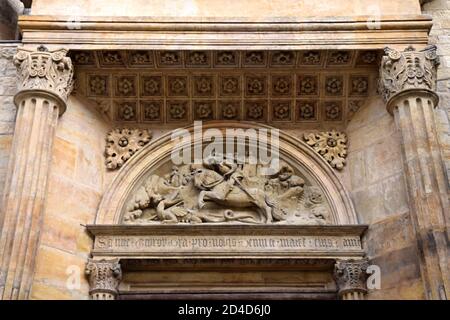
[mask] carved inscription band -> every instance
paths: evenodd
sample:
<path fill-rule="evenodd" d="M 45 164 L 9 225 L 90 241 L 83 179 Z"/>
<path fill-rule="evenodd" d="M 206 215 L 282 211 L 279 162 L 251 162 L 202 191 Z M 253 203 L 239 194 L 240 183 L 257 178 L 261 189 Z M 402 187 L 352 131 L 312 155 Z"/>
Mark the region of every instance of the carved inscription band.
<path fill-rule="evenodd" d="M 131 252 L 151 256 L 159 256 L 181 254 L 184 256 L 189 255 L 216 254 L 225 256 L 232 255 L 255 254 L 293 255 L 302 253 L 339 252 L 359 253 L 362 250 L 359 236 L 249 236 L 245 235 L 215 236 L 191 236 L 159 235 L 157 236 L 99 236 L 95 238 L 94 253 L 98 255 L 104 254 L 108 255 L 112 254 L 117 255 L 126 254 Z"/>

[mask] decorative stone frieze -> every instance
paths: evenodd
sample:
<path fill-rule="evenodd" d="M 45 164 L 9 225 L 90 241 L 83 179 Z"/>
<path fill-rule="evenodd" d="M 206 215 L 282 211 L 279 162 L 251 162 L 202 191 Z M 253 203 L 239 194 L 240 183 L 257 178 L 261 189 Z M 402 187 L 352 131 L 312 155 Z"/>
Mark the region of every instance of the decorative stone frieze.
<path fill-rule="evenodd" d="M 60 114 L 65 111 L 65 104 L 73 86 L 73 66 L 70 58 L 65 55 L 69 52 L 65 49 L 50 51 L 44 46 L 39 46 L 36 51 L 20 48 L 14 58 L 14 63 L 18 69 L 18 85 L 19 93 L 16 97 L 16 100 L 29 91 L 40 91 L 52 94 L 57 98 L 61 99 Z"/>
<path fill-rule="evenodd" d="M 345 159 L 347 155 L 347 137 L 345 133 L 339 132 L 334 130 L 327 132 L 313 133 L 305 134 L 304 137 L 305 142 L 310 146 L 326 160 L 330 163 L 331 166 L 339 170 L 341 170 L 344 166 L 346 161 Z"/>
<path fill-rule="evenodd" d="M 99 260 L 89 259 L 86 267 L 85 272 L 89 279 L 89 287 L 90 285 L 89 293 L 92 300 L 114 300 L 118 292 L 118 287 L 120 283 L 122 276 L 121 265 L 120 267 L 119 259 L 115 259 L 107 260 L 103 259 Z"/>
<path fill-rule="evenodd" d="M 417 51 L 410 47 L 402 51 L 385 48 L 386 55 L 382 58 L 380 73 L 380 90 L 387 104 L 387 109 L 394 117 L 402 139 L 402 155 L 411 206 L 410 214 L 417 240 L 421 274 L 424 285 L 424 291 L 428 299 L 446 299 L 450 294 L 450 272 L 448 268 L 448 232 L 443 228 L 446 224 L 450 210 L 448 198 L 448 185 L 438 139 L 434 110 L 438 102 L 438 97 L 435 91 L 436 85 L 436 69 L 439 63 L 435 46 L 429 46 L 423 50 Z"/>
<path fill-rule="evenodd" d="M 366 271 L 368 267 L 368 259 L 363 259 L 355 260 L 337 260 L 335 266 L 334 271 L 334 275 L 338 289 L 338 294 L 341 299 L 346 300 L 362 300 L 367 292 L 367 275 Z"/>
<path fill-rule="evenodd" d="M 49 52 L 46 48 L 41 46 L 35 51 L 27 50 L 20 48 L 13 59 L 18 70 L 18 84 L 19 90 L 14 99 L 17 109 L 17 114 L 12 146 L 0 215 L 0 299 L 27 299 L 30 293 L 35 264 L 35 258 L 38 247 L 43 219 L 44 206 L 46 197 L 47 181 L 52 152 L 52 147 L 58 116 L 62 114 L 66 108 L 66 101 L 72 87 L 72 80 L 73 70 L 70 58 L 66 57 L 67 50 L 63 49 Z"/>
<path fill-rule="evenodd" d="M 105 149 L 106 159 L 106 165 L 108 169 L 115 169 L 120 167 L 135 153 L 151 140 L 152 135 L 151 131 L 144 129 L 117 128 L 109 132 L 106 139 L 107 144 Z"/>

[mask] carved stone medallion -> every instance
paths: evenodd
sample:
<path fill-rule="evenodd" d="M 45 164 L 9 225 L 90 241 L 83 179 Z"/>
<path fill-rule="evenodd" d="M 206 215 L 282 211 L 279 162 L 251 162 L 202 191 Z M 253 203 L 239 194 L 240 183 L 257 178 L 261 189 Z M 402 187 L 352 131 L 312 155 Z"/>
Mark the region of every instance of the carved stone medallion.
<path fill-rule="evenodd" d="M 331 166 L 339 170 L 343 168 L 345 164 L 345 158 L 347 154 L 347 145 L 346 147 L 347 138 L 344 133 L 333 130 L 334 131 L 326 132 L 305 134 L 304 139 L 308 145 L 310 145 L 315 151 L 321 155 L 329 162 Z"/>
<path fill-rule="evenodd" d="M 107 142 L 105 151 L 106 157 L 106 165 L 108 169 L 115 169 L 122 166 L 129 158 L 146 144 L 149 142 L 152 136 L 151 132 L 147 130 L 133 129 L 124 129 L 118 128 L 109 132 L 106 140 Z"/>

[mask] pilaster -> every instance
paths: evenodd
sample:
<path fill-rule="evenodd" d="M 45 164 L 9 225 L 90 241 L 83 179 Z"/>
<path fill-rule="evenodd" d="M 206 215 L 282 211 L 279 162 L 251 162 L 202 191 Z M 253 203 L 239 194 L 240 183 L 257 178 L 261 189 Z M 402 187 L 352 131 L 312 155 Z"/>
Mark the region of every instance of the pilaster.
<path fill-rule="evenodd" d="M 25 299 L 29 297 L 34 270 L 36 253 L 38 249 L 42 224 L 47 185 L 47 180 L 51 157 L 53 141 L 58 118 L 66 109 L 66 102 L 72 87 L 73 68 L 70 58 L 66 57 L 67 50 L 63 49 L 49 52 L 45 47 L 41 46 L 35 51 L 19 49 L 14 58 L 14 62 L 18 70 L 18 84 L 19 90 L 14 99 L 17 109 L 16 122 L 11 153 L 8 165 L 8 173 L 5 183 L 4 196 L 2 200 L 0 219 L 0 299 Z"/>
<path fill-rule="evenodd" d="M 430 46 L 423 50 L 417 51 L 410 47 L 402 52 L 387 48 L 381 63 L 380 76 L 380 88 L 387 105 L 387 109 L 394 117 L 402 139 L 402 155 L 409 196 L 411 220 L 415 231 L 420 262 L 421 273 L 427 299 L 446 299 L 449 295 L 449 282 L 450 276 L 448 266 L 448 226 L 450 210 L 448 200 L 448 191 L 434 115 L 434 109 L 437 105 L 439 99 L 435 92 L 436 82 L 436 69 L 439 63 L 436 53 L 436 47 Z"/>

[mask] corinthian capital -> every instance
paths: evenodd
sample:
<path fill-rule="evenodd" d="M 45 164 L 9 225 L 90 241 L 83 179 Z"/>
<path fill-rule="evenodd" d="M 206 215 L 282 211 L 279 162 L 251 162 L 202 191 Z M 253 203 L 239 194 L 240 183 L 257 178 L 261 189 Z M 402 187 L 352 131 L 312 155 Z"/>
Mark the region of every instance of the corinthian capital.
<path fill-rule="evenodd" d="M 70 58 L 66 56 L 67 50 L 61 49 L 50 51 L 44 46 L 39 46 L 36 51 L 22 48 L 19 48 L 13 59 L 18 71 L 18 82 L 19 95 L 24 92 L 37 91 L 49 93 L 57 97 L 62 103 L 64 107 L 73 85 L 73 66 Z M 65 110 L 60 110 L 61 114 Z"/>
<path fill-rule="evenodd" d="M 368 267 L 368 263 L 367 259 L 361 259 L 357 260 L 340 260 L 336 261 L 334 272 L 334 276 L 338 287 L 339 296 L 342 296 L 348 293 L 367 293 L 367 288 L 366 283 L 367 279 L 367 275 L 366 271 Z"/>
<path fill-rule="evenodd" d="M 385 54 L 382 59 L 380 70 L 380 91 L 386 102 L 398 94 L 410 90 L 417 90 L 434 91 L 436 87 L 436 69 L 440 62 L 436 54 L 436 46 L 430 46 L 417 52 L 414 48 L 410 47 L 401 52 L 390 48 L 384 48 Z"/>
<path fill-rule="evenodd" d="M 87 262 L 85 273 L 88 275 L 89 279 L 90 288 L 89 292 L 94 300 L 110 300 L 114 299 L 117 294 L 117 289 L 120 283 L 122 275 L 121 268 L 120 264 L 118 259 L 106 260 L 95 260 L 89 259 L 88 264 Z"/>

